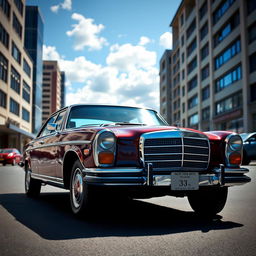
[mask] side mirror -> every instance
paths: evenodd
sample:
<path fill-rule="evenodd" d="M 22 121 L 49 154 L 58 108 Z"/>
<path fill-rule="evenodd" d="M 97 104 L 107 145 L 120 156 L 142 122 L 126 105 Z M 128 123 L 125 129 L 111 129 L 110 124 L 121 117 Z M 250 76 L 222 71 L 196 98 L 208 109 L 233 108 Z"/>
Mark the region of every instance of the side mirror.
<path fill-rule="evenodd" d="M 50 132 L 55 131 L 56 131 L 58 126 L 56 123 L 48 123 L 47 126 L 47 130 L 52 131 Z"/>

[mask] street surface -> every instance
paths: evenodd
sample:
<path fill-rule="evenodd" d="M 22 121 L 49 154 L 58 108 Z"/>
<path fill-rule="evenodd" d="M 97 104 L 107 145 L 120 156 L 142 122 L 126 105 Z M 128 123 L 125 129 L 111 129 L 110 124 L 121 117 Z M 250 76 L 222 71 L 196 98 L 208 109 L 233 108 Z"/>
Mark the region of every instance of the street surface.
<path fill-rule="evenodd" d="M 24 171 L 19 167 L 8 166 L 4 167 L 0 166 L 0 256 L 7 256 L 30 256 L 43 255 L 47 256 L 56 255 L 112 255 L 155 255 L 159 256 L 168 255 L 233 255 L 256 255 L 256 161 L 249 166 L 252 182 L 243 186 L 234 187 L 230 189 L 227 204 L 223 211 L 212 221 L 202 220 L 194 214 L 185 198 L 164 197 L 147 200 L 133 200 L 125 204 L 113 203 L 104 208 L 100 208 L 95 217 L 88 220 L 75 218 L 69 208 L 69 195 L 67 191 L 47 186 L 42 187 L 41 196 L 35 200 L 26 197 L 24 193 Z"/>

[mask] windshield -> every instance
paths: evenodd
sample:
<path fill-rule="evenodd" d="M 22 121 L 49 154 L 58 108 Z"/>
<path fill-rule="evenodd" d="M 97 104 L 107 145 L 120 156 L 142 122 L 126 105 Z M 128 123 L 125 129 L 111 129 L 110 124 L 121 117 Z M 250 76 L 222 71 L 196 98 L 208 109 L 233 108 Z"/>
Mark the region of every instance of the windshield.
<path fill-rule="evenodd" d="M 71 109 L 67 123 L 66 128 L 72 128 L 84 126 L 94 125 L 98 126 L 102 125 L 113 124 L 121 125 L 124 124 L 129 125 L 129 124 L 152 125 L 169 125 L 154 111 L 145 109 L 129 107 L 107 106 L 76 106 Z"/>
<path fill-rule="evenodd" d="M 12 153 L 13 151 L 13 149 L 5 149 L 0 153 Z"/>

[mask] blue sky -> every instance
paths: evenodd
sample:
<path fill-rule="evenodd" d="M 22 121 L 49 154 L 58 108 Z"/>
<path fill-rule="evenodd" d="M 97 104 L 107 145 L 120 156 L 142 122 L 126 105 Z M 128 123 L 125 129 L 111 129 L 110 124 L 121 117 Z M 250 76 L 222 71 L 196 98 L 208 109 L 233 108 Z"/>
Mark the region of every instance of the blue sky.
<path fill-rule="evenodd" d="M 44 22 L 44 59 L 58 60 L 61 69 L 66 72 L 67 80 L 67 95 L 66 100 L 67 104 L 80 103 L 103 103 L 146 106 L 159 110 L 159 81 L 158 72 L 159 60 L 165 49 L 171 47 L 171 31 L 169 25 L 180 3 L 180 0 L 56 0 L 27 0 L 26 5 L 36 5 L 40 7 Z"/>

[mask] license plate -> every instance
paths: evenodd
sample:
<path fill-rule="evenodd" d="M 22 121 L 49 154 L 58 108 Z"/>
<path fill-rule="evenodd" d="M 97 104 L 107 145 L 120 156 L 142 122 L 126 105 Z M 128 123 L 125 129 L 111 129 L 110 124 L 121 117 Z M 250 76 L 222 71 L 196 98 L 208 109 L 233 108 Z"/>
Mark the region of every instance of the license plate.
<path fill-rule="evenodd" d="M 199 188 L 199 174 L 196 172 L 174 172 L 172 173 L 171 174 L 171 190 L 198 190 Z"/>

